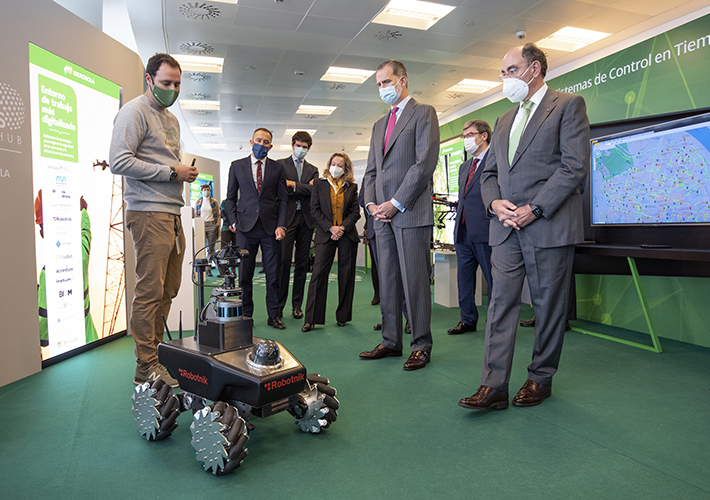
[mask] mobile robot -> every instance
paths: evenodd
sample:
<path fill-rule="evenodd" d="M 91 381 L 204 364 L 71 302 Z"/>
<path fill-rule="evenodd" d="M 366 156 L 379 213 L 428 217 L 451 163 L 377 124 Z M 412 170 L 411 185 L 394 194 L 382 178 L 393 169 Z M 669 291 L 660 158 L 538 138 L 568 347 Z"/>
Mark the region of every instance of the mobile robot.
<path fill-rule="evenodd" d="M 246 443 L 254 426 L 246 420 L 250 414 L 264 418 L 287 410 L 303 432 L 316 433 L 329 427 L 337 418 L 339 405 L 335 388 L 329 386 L 329 380 L 317 374 L 307 374 L 304 366 L 279 342 L 252 337 L 253 320 L 242 315 L 241 290 L 235 286 L 235 275 L 227 275 L 224 284 L 212 292 L 208 303 L 204 305 L 203 271 L 210 265 L 202 258 L 194 263 L 198 270 L 199 306 L 194 337 L 182 338 L 182 327 L 179 339 L 173 340 L 165 327 L 170 340 L 158 345 L 158 359 L 178 381 L 183 392 L 175 394 L 172 388 L 162 380 L 147 382 L 136 387 L 132 399 L 132 411 L 141 435 L 149 441 L 157 441 L 169 437 L 178 425 L 177 418 L 181 412 L 192 411 L 193 419 L 190 428 L 197 461 L 202 462 L 204 470 L 217 475 L 227 474 L 240 466 L 247 453 Z M 231 244 L 217 254 L 217 263 L 235 269 L 248 252 L 234 249 Z"/>

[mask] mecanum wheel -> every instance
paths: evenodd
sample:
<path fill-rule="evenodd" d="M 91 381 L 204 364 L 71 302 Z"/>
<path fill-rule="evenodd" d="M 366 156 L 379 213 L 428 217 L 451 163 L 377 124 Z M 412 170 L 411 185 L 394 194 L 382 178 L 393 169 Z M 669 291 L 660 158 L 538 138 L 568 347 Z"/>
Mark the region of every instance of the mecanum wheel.
<path fill-rule="evenodd" d="M 340 404 L 336 397 L 337 392 L 335 388 L 329 386 L 329 380 L 317 374 L 307 374 L 307 380 L 306 389 L 297 395 L 297 402 L 295 406 L 288 410 L 294 418 L 294 422 L 299 426 L 303 432 L 318 433 L 323 429 L 327 429 L 331 424 L 336 421 Z"/>
<path fill-rule="evenodd" d="M 190 428 L 192 435 L 191 443 L 196 452 L 196 459 L 202 462 L 205 471 L 210 471 L 217 476 L 227 474 L 240 466 L 248 451 L 245 447 L 248 437 L 248 431 L 246 421 L 240 417 L 236 408 L 223 402 L 218 402 L 213 405 L 209 405 L 194 413 Z"/>
<path fill-rule="evenodd" d="M 179 403 L 171 387 L 162 380 L 150 381 L 136 387 L 132 396 L 132 412 L 140 432 L 148 441 L 157 441 L 169 437 L 178 425 L 176 419 L 179 414 Z"/>

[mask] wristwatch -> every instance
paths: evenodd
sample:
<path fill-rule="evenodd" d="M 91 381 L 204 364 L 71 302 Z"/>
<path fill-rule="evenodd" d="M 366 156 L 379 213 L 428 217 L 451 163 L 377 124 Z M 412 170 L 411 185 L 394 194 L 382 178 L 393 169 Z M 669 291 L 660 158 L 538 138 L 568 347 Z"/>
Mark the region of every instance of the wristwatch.
<path fill-rule="evenodd" d="M 175 168 L 176 167 L 170 166 L 170 181 L 173 181 L 177 179 L 178 178 L 178 174 Z"/>
<path fill-rule="evenodd" d="M 533 215 L 537 218 L 541 218 L 545 216 L 544 215 L 542 208 L 537 205 L 530 205 L 531 210 Z"/>

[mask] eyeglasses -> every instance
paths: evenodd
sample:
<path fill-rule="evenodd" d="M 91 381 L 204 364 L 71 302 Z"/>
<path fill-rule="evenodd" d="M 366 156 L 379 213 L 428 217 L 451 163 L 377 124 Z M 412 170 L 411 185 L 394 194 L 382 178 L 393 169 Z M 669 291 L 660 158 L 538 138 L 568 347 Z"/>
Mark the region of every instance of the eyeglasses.
<path fill-rule="evenodd" d="M 508 71 L 501 71 L 501 74 L 498 75 L 499 80 L 502 81 L 507 78 L 517 78 L 520 73 L 520 68 L 516 67 L 512 66 L 514 67 L 510 67 Z M 529 66 L 525 69 L 526 72 L 529 67 Z"/>
<path fill-rule="evenodd" d="M 475 133 L 470 133 L 463 136 L 465 138 L 471 138 L 481 134 L 480 132 L 473 132 Z"/>

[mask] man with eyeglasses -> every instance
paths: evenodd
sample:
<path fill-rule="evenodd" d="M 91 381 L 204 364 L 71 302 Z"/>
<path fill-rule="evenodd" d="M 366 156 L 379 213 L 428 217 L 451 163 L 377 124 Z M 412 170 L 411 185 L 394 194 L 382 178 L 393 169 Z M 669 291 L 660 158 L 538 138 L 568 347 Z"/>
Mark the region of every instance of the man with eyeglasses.
<path fill-rule="evenodd" d="M 487 283 L 489 296 L 493 287 L 491 275 L 491 248 L 488 243 L 490 220 L 482 201 L 480 180 L 488 150 L 491 133 L 490 125 L 482 120 L 470 120 L 463 125 L 464 150 L 471 156 L 459 169 L 459 182 L 458 203 L 454 231 L 454 240 L 457 257 L 457 281 L 460 321 L 456 326 L 448 330 L 448 335 L 458 335 L 476 331 L 479 314 L 475 302 L 476 272 L 479 266 Z"/>
<path fill-rule="evenodd" d="M 481 180 L 482 201 L 492 217 L 490 231 L 494 287 L 490 298 L 480 387 L 474 395 L 461 399 L 458 405 L 471 409 L 503 409 L 509 407 L 508 391 L 520 306 L 520 298 L 524 279 L 527 275 L 534 309 L 537 315 L 532 361 L 528 367 L 527 380 L 512 401 L 515 406 L 526 407 L 538 405 L 551 395 L 552 379 L 558 368 L 566 322 L 568 294 L 575 244 L 583 242 L 582 200 L 579 188 L 588 172 L 590 161 L 590 134 L 585 102 L 582 97 L 556 91 L 545 84 L 547 61 L 544 53 L 533 43 L 511 49 L 504 58 L 502 66 L 503 94 L 513 102 L 520 103 L 497 119 L 491 144 Z"/>

